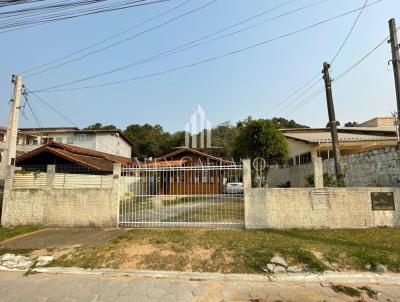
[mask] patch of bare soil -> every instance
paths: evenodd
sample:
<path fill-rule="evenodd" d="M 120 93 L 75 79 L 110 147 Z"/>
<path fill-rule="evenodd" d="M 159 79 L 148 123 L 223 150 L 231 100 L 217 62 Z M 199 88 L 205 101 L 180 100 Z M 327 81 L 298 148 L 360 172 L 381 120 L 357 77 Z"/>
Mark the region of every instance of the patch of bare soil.
<path fill-rule="evenodd" d="M 153 253 L 156 249 L 152 244 L 143 244 L 134 243 L 130 244 L 125 244 L 119 248 L 123 249 L 123 253 L 126 257 L 124 263 L 120 264 L 119 268 L 124 269 L 136 269 L 138 268 L 138 264 L 141 260 L 143 256 L 148 255 Z"/>
<path fill-rule="evenodd" d="M 35 260 L 36 259 L 40 256 L 44 256 L 49 255 L 49 251 L 48 253 L 47 249 L 41 249 L 39 250 L 35 250 L 31 252 L 30 257 L 31 260 Z"/>

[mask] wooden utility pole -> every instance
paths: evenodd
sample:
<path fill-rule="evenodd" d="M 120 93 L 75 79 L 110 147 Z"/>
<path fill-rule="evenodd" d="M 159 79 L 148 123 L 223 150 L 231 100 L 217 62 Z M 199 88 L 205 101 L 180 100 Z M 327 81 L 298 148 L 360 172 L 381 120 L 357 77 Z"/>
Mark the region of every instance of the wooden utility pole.
<path fill-rule="evenodd" d="M 333 152 L 334 157 L 335 167 L 336 176 L 339 186 L 343 186 L 343 175 L 341 166 L 340 161 L 340 151 L 338 135 L 337 128 L 337 123 L 335 115 L 332 92 L 332 83 L 329 72 L 330 65 L 326 61 L 323 65 L 323 71 L 325 84 L 327 103 L 329 119 L 329 124 L 331 131 L 331 136 Z"/>
<path fill-rule="evenodd" d="M 392 52 L 392 62 L 394 75 L 396 95 L 397 101 L 397 131 L 399 137 L 400 129 L 400 46 L 398 42 L 397 33 L 396 23 L 394 18 L 393 18 L 389 20 L 390 40 Z M 400 149 L 400 140 L 399 140 L 398 144 Z"/>
<path fill-rule="evenodd" d="M 22 77 L 13 75 L 12 80 L 14 84 L 13 96 L 9 103 L 10 107 L 8 124 L 7 129 L 5 149 L 3 153 L 0 170 L 0 177 L 5 177 L 7 166 L 14 166 L 16 157 L 16 147 L 18 131 L 18 126 L 20 106 L 20 101 L 22 90 Z"/>

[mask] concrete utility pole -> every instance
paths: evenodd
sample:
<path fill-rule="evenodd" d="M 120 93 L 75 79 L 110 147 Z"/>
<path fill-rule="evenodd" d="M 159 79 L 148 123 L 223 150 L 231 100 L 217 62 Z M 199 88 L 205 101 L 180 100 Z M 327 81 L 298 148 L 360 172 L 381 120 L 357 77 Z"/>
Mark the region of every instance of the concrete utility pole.
<path fill-rule="evenodd" d="M 397 132 L 399 136 L 400 131 L 400 46 L 398 42 L 397 33 L 396 23 L 394 18 L 393 18 L 389 20 L 390 40 L 392 52 L 392 60 L 394 76 L 397 102 Z M 398 143 L 400 149 L 400 140 Z"/>
<path fill-rule="evenodd" d="M 14 166 L 16 157 L 16 147 L 18 130 L 18 126 L 20 106 L 20 99 L 22 91 L 22 77 L 13 75 L 12 80 L 14 84 L 14 87 L 12 99 L 10 101 L 10 107 L 8 124 L 7 129 L 5 149 L 3 153 L 0 170 L 0 178 L 5 178 L 7 166 Z"/>
<path fill-rule="evenodd" d="M 329 119 L 329 124 L 331 131 L 331 135 L 333 151 L 335 166 L 336 177 L 339 185 L 342 186 L 343 184 L 343 175 L 341 166 L 340 161 L 340 151 L 338 135 L 337 128 L 337 123 L 335 115 L 332 92 L 332 83 L 329 72 L 330 65 L 326 61 L 323 65 L 323 71 L 325 84 L 327 103 Z"/>

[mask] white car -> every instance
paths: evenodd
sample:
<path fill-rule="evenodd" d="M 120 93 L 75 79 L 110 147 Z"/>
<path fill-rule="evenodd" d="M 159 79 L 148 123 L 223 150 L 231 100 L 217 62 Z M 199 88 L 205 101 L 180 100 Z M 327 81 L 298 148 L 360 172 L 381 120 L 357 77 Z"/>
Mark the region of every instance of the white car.
<path fill-rule="evenodd" d="M 244 192 L 244 188 L 242 178 L 241 176 L 229 176 L 225 185 L 225 193 L 228 194 L 243 194 Z"/>

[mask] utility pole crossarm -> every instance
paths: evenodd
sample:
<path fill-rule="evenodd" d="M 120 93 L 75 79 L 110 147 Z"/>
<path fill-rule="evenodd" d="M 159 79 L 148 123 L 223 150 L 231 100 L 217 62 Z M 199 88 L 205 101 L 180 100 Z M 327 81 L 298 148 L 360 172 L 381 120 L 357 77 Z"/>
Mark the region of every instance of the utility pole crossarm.
<path fill-rule="evenodd" d="M 392 62 L 394 75 L 395 85 L 397 104 L 397 130 L 399 136 L 400 128 L 400 46 L 398 42 L 396 23 L 394 18 L 389 20 L 390 39 L 392 54 Z M 400 149 L 400 140 L 399 140 L 398 144 Z"/>

